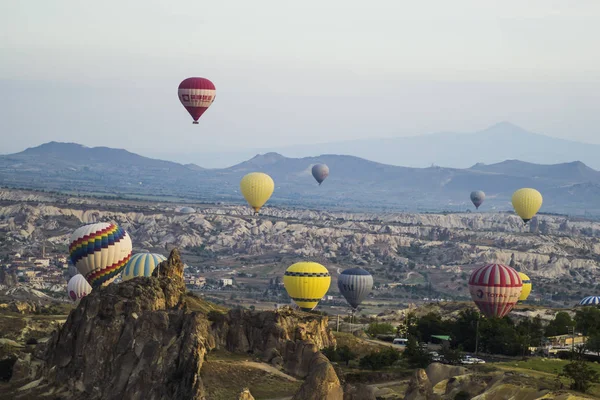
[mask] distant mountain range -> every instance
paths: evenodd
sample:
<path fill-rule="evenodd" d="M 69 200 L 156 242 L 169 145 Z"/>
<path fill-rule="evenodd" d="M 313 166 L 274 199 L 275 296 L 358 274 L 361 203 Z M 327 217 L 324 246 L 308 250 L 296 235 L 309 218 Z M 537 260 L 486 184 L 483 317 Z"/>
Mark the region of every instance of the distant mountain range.
<path fill-rule="evenodd" d="M 542 211 L 578 215 L 589 214 L 600 215 L 600 173 L 578 161 L 560 164 L 544 165 L 512 160 L 491 164 L 477 164 L 465 169 L 435 167 L 415 168 L 387 165 L 352 156 L 327 154 L 318 157 L 288 158 L 276 153 L 261 154 L 229 168 L 207 169 L 191 164 L 186 165 L 143 157 L 125 150 L 102 147 L 90 148 L 78 144 L 50 142 L 15 154 L 0 156 L 0 186 L 118 195 L 126 194 L 150 198 L 162 198 L 166 197 L 211 202 L 245 202 L 239 191 L 239 179 L 248 172 L 261 171 L 270 174 L 276 182 L 276 190 L 269 204 L 317 208 L 338 208 L 360 210 L 430 211 L 462 211 L 473 208 L 468 195 L 473 190 L 484 190 L 488 196 L 480 211 L 511 210 L 510 197 L 515 190 L 522 187 L 535 187 L 545 196 Z M 328 179 L 319 187 L 312 177 L 311 168 L 317 162 L 326 163 L 332 171 Z"/>
<path fill-rule="evenodd" d="M 467 133 L 445 132 L 408 137 L 384 138 L 375 137 L 368 139 L 271 148 L 251 149 L 236 152 L 218 150 L 214 152 L 209 152 L 180 155 L 155 154 L 160 158 L 167 159 L 193 161 L 205 167 L 224 167 L 248 158 L 258 153 L 277 152 L 288 157 L 305 157 L 317 154 L 347 154 L 391 165 L 422 168 L 433 165 L 456 168 L 467 168 L 478 162 L 489 164 L 497 163 L 509 159 L 516 159 L 528 162 L 544 164 L 553 164 L 579 160 L 596 169 L 600 169 L 600 145 L 576 142 L 533 133 L 508 122 L 501 122 L 479 132 Z"/>

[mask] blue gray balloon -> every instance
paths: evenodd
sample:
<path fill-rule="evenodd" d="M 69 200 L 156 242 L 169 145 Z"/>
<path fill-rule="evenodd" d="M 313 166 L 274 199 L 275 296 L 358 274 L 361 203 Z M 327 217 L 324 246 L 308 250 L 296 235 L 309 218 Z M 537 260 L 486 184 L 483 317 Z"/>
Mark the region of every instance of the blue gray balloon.
<path fill-rule="evenodd" d="M 312 168 L 312 174 L 319 184 L 319 185 L 328 177 L 329 173 L 329 169 L 327 165 L 323 164 L 315 164 Z"/>
<path fill-rule="evenodd" d="M 373 277 L 369 272 L 359 267 L 355 268 L 347 269 L 342 272 L 338 278 L 338 288 L 352 308 L 357 308 L 371 291 L 373 284 Z"/>
<path fill-rule="evenodd" d="M 474 191 L 470 194 L 470 198 L 473 203 L 476 207 L 476 209 L 478 209 L 485 199 L 485 193 L 482 191 Z"/>

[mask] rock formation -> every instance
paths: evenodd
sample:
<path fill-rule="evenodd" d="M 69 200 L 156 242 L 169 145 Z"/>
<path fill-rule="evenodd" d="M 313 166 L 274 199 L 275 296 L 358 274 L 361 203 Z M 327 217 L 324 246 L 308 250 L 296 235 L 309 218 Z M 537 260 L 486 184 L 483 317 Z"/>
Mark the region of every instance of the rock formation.
<path fill-rule="evenodd" d="M 315 352 L 312 357 L 308 366 L 309 373 L 305 381 L 294 396 L 292 400 L 343 400 L 344 394 L 337 375 L 329 360 L 325 356 L 319 352 Z"/>
<path fill-rule="evenodd" d="M 34 353 L 36 359 L 16 359 L 13 367 L 14 383 L 22 386 L 12 394 L 12 398 L 37 398 L 51 392 L 55 399 L 150 399 L 205 399 L 205 390 L 200 373 L 207 352 L 217 347 L 236 352 L 252 353 L 282 367 L 296 376 L 307 379 L 301 390 L 324 394 L 324 399 L 342 399 L 342 390 L 337 376 L 330 363 L 318 350 L 323 347 L 335 344 L 335 339 L 327 328 L 327 318 L 286 309 L 275 311 L 253 312 L 236 309 L 224 314 L 212 311 L 208 316 L 200 312 L 190 312 L 187 306 L 183 277 L 183 266 L 177 248 L 154 270 L 153 277 L 140 277 L 94 290 L 70 314 L 63 326 L 55 332 L 48 342 L 38 345 Z M 253 398 L 249 392 L 240 394 L 245 399 Z"/>

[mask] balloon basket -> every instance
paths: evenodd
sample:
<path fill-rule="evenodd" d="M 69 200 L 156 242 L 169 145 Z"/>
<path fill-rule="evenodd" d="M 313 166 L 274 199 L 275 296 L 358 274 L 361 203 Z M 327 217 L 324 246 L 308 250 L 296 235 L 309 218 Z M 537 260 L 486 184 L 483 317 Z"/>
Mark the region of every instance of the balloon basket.
<path fill-rule="evenodd" d="M 193 124 L 199 124 L 198 121 L 193 121 Z"/>

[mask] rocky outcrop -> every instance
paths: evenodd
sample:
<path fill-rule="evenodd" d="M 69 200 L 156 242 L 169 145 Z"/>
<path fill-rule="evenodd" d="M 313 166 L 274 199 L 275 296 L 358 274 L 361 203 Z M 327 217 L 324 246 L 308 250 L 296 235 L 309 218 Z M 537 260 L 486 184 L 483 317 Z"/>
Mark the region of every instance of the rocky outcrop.
<path fill-rule="evenodd" d="M 426 374 L 431 384 L 434 386 L 440 382 L 451 378 L 460 375 L 468 374 L 468 370 L 464 367 L 459 366 L 455 366 L 439 363 L 431 363 L 426 369 Z"/>
<path fill-rule="evenodd" d="M 234 352 L 252 353 L 261 357 L 263 361 L 281 365 L 287 373 L 302 378 L 308 375 L 310 363 L 315 353 L 323 348 L 335 345 L 335 338 L 327 326 L 328 318 L 309 314 L 296 312 L 287 306 L 274 311 L 255 312 L 238 309 L 231 310 L 214 321 L 211 328 L 216 346 Z"/>
<path fill-rule="evenodd" d="M 364 384 L 356 383 L 358 384 L 346 384 L 344 387 L 344 395 L 343 400 L 376 400 L 375 391 L 370 387 Z"/>
<path fill-rule="evenodd" d="M 217 346 L 234 352 L 253 353 L 299 377 L 305 377 L 316 393 L 326 393 L 325 399 L 341 399 L 342 393 L 339 380 L 330 363 L 318 350 L 323 347 L 335 344 L 335 339 L 327 328 L 327 318 L 288 309 L 260 312 L 232 310 L 225 314 L 212 310 L 208 315 L 188 310 L 183 279 L 183 266 L 177 248 L 155 270 L 154 277 L 140 277 L 94 290 L 82 300 L 63 325 L 52 336 L 48 342 L 38 345 L 34 352 L 35 358 L 30 356 L 11 356 L 9 372 L 14 374 L 13 382 L 18 389 L 10 397 L 34 399 L 51 392 L 60 398 L 93 400 L 100 399 L 205 399 L 205 390 L 200 373 L 207 352 Z M 252 398 L 250 392 L 240 394 L 241 398 Z"/>
<path fill-rule="evenodd" d="M 77 309 L 72 312 L 64 325 L 50 341 L 44 358 L 47 362 L 46 377 L 48 384 L 70 392 L 73 399 L 167 399 L 174 398 L 203 399 L 204 390 L 200 377 L 200 371 L 209 342 L 209 325 L 204 316 L 196 313 L 185 313 L 181 306 L 184 285 L 179 271 L 182 267 L 177 250 L 173 250 L 167 262 L 161 263 L 163 275 L 159 279 L 139 278 L 95 290 L 83 299 Z"/>
<path fill-rule="evenodd" d="M 250 392 L 251 391 L 247 388 L 244 388 L 240 394 L 238 398 L 238 400 L 255 400 L 255 399 Z"/>
<path fill-rule="evenodd" d="M 314 352 L 308 366 L 309 373 L 301 387 L 295 394 L 292 400 L 344 400 L 344 393 L 337 375 L 329 360 L 325 356 L 319 352 Z"/>
<path fill-rule="evenodd" d="M 433 387 L 424 369 L 418 369 L 413 376 L 409 382 L 405 395 L 404 400 L 438 400 L 441 398 L 439 396 L 433 393 Z"/>

